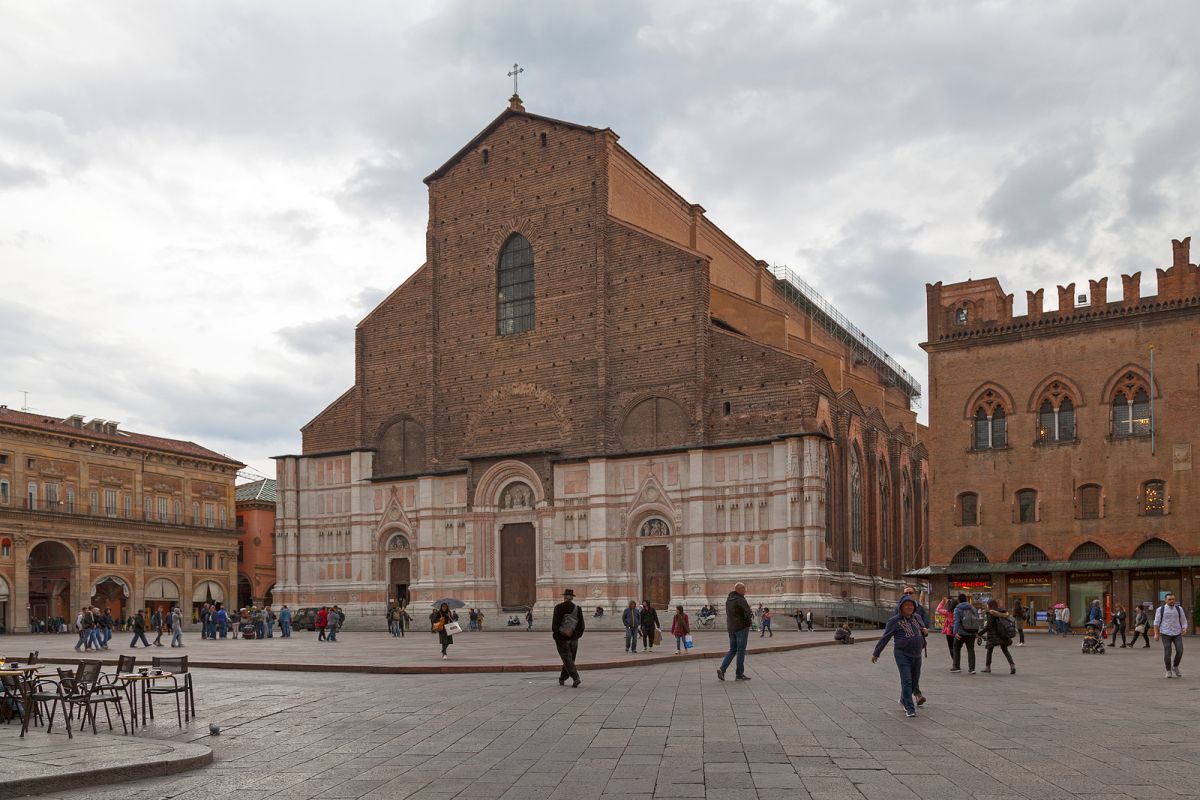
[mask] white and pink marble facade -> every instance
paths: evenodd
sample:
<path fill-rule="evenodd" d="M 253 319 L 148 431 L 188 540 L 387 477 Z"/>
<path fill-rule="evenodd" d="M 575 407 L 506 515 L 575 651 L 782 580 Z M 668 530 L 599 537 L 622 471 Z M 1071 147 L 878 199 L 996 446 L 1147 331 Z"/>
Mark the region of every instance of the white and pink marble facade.
<path fill-rule="evenodd" d="M 340 604 L 350 616 L 382 614 L 388 598 L 391 560 L 407 559 L 412 601 L 418 606 L 440 596 L 456 597 L 498 619 L 501 582 L 499 531 L 508 523 L 531 523 L 536 535 L 536 613 L 547 613 L 565 586 L 572 588 L 584 606 L 603 606 L 610 612 L 643 597 L 642 548 L 662 544 L 670 550 L 670 602 L 693 610 L 705 603 L 722 603 L 733 582 L 746 582 L 750 599 L 781 610 L 851 599 L 895 598 L 899 583 L 866 574 L 833 572 L 827 567 L 825 547 L 825 438 L 805 435 L 747 447 L 708 448 L 646 456 L 601 458 L 555 464 L 550 494 L 532 468 L 517 459 L 495 463 L 476 480 L 474 504 L 468 504 L 467 474 L 434 475 L 392 482 L 371 482 L 372 453 L 364 451 L 330 456 L 292 456 L 279 458 L 275 597 L 294 606 Z"/>

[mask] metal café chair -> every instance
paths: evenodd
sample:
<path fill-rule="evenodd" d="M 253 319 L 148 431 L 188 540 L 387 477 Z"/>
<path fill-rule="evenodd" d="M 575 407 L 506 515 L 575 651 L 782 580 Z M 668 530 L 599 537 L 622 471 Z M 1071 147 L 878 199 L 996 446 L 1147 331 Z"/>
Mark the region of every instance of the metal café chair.
<path fill-rule="evenodd" d="M 188 656 L 176 657 L 153 657 L 152 665 L 172 674 L 171 683 L 153 683 L 146 690 L 149 700 L 149 716 L 153 720 L 153 695 L 175 695 L 179 725 L 195 716 L 195 708 L 192 676 L 188 669 Z M 183 695 L 183 714 L 180 718 L 180 695 Z"/>
<path fill-rule="evenodd" d="M 90 719 L 94 734 L 98 732 L 96 725 L 96 706 L 103 706 L 110 730 L 114 730 L 108 707 L 115 704 L 125 734 L 130 733 L 124 714 L 124 706 L 125 696 L 122 688 L 104 677 L 101 672 L 102 662 L 95 660 L 83 660 L 73 675 L 67 670 L 59 670 L 60 682 L 67 704 L 81 707 L 81 731 L 86 722 Z"/>
<path fill-rule="evenodd" d="M 24 737 L 31 722 L 43 720 L 42 708 L 49 703 L 47 733 L 52 732 L 53 724 L 58 705 L 62 705 L 68 736 L 73 739 L 70 710 L 60 683 L 48 678 L 8 676 L 0 676 L 6 694 L 15 703 L 19 701 L 19 707 L 22 724 L 20 736 Z"/>

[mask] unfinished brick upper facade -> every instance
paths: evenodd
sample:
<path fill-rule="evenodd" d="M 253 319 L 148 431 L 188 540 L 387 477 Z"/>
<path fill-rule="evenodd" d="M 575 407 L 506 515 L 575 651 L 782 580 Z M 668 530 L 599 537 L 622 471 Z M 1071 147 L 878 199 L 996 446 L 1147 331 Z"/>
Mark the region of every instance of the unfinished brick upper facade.
<path fill-rule="evenodd" d="M 356 384 L 303 429 L 303 455 L 280 457 L 276 602 L 333 602 L 382 608 L 389 596 L 451 593 L 484 608 L 512 607 L 504 592 L 549 604 L 562 584 L 603 605 L 645 596 L 697 605 L 723 597 L 733 579 L 748 580 L 756 597 L 795 604 L 845 597 L 872 604 L 882 577 L 898 580 L 901 569 L 924 561 L 924 453 L 910 400 L 920 389 L 905 375 L 850 343 L 828 317 L 812 316 L 784 292 L 778 279 L 619 145 L 615 133 L 526 113 L 515 97 L 510 107 L 429 178 L 428 261 L 356 328 Z M 529 331 L 501 332 L 498 263 L 515 235 L 527 240 L 533 253 L 533 325 Z M 507 585 L 501 564 L 520 546 L 535 565 L 528 588 Z M 851 448 L 858 466 L 858 514 L 850 514 Z M 830 459 L 829 514 L 825 473 Z"/>
<path fill-rule="evenodd" d="M 1160 602 L 1163 591 L 1175 591 L 1191 607 L 1193 568 L 1200 567 L 1200 473 L 1192 469 L 1192 450 L 1200 424 L 1200 270 L 1189 262 L 1189 240 L 1175 241 L 1172 266 L 1158 270 L 1157 295 L 1142 296 L 1140 273 L 1122 276 L 1122 295 L 1110 298 L 1106 279 L 1089 281 L 1088 289 L 1059 285 L 1057 311 L 1045 310 L 1041 291 L 1027 293 L 1028 314 L 1013 317 L 1013 299 L 994 278 L 927 287 L 930 418 L 931 497 L 930 562 L 935 582 L 943 592 L 956 582 L 1009 601 L 1016 594 L 1041 604 L 1069 602 L 1078 614 L 1081 603 L 1100 598 L 1110 610 L 1117 603 Z"/>

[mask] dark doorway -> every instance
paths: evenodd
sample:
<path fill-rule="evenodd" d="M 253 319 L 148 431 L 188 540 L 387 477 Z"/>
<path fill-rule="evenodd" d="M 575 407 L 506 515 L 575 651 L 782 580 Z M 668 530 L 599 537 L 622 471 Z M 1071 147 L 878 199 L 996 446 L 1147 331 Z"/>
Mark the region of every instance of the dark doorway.
<path fill-rule="evenodd" d="M 71 578 L 75 563 L 74 556 L 68 547 L 59 542 L 45 541 L 33 548 L 29 558 L 29 599 L 32 617 L 41 620 L 60 618 L 68 621 L 68 627 L 74 623 L 74 611 L 71 607 Z"/>
<path fill-rule="evenodd" d="M 501 530 L 500 563 L 500 598 L 503 611 L 518 611 L 532 606 L 536 600 L 535 578 L 536 574 L 536 547 L 534 529 L 532 523 L 505 524 Z"/>
<path fill-rule="evenodd" d="M 392 596 L 400 606 L 405 606 L 408 602 L 408 586 L 410 582 L 410 562 L 408 558 L 392 558 L 389 563 L 389 571 Z"/>
<path fill-rule="evenodd" d="M 649 602 L 654 609 L 661 610 L 667 609 L 670 601 L 670 549 L 665 546 L 648 546 L 642 549 L 642 579 L 643 599 Z"/>
<path fill-rule="evenodd" d="M 252 586 L 250 580 L 245 575 L 239 574 L 237 586 L 237 598 L 238 608 L 249 608 L 252 604 Z"/>

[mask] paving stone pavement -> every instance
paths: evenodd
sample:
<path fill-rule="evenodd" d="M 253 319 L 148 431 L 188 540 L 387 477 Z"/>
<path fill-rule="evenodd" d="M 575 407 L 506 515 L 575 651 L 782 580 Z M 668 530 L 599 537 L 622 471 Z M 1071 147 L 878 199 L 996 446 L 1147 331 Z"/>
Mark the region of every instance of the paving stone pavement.
<path fill-rule="evenodd" d="M 88 800 L 366 799 L 597 800 L 604 798 L 817 799 L 982 800 L 1079 798 L 1200 797 L 1200 745 L 1196 737 L 1200 679 L 1193 677 L 1167 681 L 1162 678 L 1160 649 L 1114 650 L 1103 656 L 1082 656 L 1077 642 L 1038 637 L 1015 652 L 1019 674 L 949 674 L 945 648 L 934 637 L 922 684 L 930 700 L 917 719 L 906 719 L 898 703 L 898 682 L 890 654 L 871 666 L 869 645 L 826 648 L 752 657 L 747 664 L 752 682 L 717 681 L 713 662 L 700 660 L 587 673 L 582 688 L 560 687 L 546 674 L 376 675 L 208 670 L 197 671 L 199 719 L 181 733 L 172 714 L 163 713 L 142 736 L 204 742 L 214 750 L 214 764 L 185 774 L 89 790 Z M 204 736 L 210 720 L 224 727 L 218 738 Z M 77 792 L 43 797 L 78 798 Z"/>

